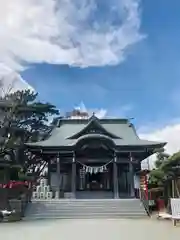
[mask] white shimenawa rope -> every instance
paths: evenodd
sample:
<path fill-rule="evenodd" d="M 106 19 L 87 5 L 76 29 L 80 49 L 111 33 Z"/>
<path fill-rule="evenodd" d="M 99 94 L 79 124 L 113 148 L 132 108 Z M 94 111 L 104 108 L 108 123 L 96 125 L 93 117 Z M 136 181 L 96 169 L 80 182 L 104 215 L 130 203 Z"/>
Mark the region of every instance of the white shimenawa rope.
<path fill-rule="evenodd" d="M 83 166 L 83 170 L 87 173 L 91 173 L 89 174 L 103 172 L 107 170 L 107 165 L 108 165 L 114 160 L 112 160 L 107 163 L 101 166 L 94 166 L 94 167 L 86 165 L 78 161 L 77 161 L 79 164 Z"/>

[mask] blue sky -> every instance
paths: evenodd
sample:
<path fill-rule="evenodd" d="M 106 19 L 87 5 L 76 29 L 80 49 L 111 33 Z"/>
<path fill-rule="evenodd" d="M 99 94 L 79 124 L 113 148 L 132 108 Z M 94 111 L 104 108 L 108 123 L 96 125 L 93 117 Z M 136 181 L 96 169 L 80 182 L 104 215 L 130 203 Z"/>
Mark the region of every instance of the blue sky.
<path fill-rule="evenodd" d="M 107 109 L 107 116 L 134 118 L 134 122 L 138 128 L 150 127 L 157 128 L 177 121 L 180 117 L 179 95 L 180 91 L 180 43 L 180 30 L 179 26 L 180 20 L 180 0 L 146 0 L 142 1 L 138 0 L 69 0 L 65 1 L 41 0 L 37 1 L 25 0 L 8 0 L 1 4 L 0 21 L 4 27 L 3 32 L 0 36 L 1 41 L 0 50 L 0 61 L 17 72 L 21 74 L 22 78 L 38 91 L 40 100 L 51 102 L 64 112 L 69 110 L 83 102 L 88 109 Z"/>
<path fill-rule="evenodd" d="M 106 66 L 86 67 L 84 68 L 65 65 L 43 64 L 32 64 L 31 67 L 22 73 L 23 78 L 27 80 L 39 93 L 40 98 L 51 102 L 57 105 L 59 109 L 69 110 L 83 101 L 87 108 L 93 109 L 98 108 L 102 108 L 107 109 L 109 116 L 117 116 L 134 117 L 138 126 L 148 124 L 152 122 L 157 123 L 161 122 L 164 124 L 171 119 L 178 118 L 180 108 L 179 104 L 180 82 L 180 43 L 180 30 L 179 26 L 180 20 L 180 16 L 179 12 L 180 6 L 180 1 L 176 0 L 172 1 L 168 0 L 150 0 L 144 0 L 139 5 L 141 13 L 140 16 L 141 25 L 139 32 L 145 36 L 142 40 L 126 49 L 126 55 L 124 61 L 114 66 Z M 102 10 L 101 14 L 105 17 L 109 16 L 107 10 Z"/>

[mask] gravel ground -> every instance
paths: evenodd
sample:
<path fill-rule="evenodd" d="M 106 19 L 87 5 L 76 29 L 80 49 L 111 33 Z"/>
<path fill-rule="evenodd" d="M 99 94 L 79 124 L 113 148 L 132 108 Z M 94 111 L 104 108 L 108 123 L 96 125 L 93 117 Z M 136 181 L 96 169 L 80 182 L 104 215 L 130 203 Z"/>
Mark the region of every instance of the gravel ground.
<path fill-rule="evenodd" d="M 131 220 L 127 219 L 115 220 L 108 220 L 93 219 L 89 220 L 60 220 L 42 221 L 11 223 L 4 223 L 0 224 L 0 239 L 5 240 L 15 240 L 16 238 L 19 240 L 48 240 L 55 239 L 62 240 L 90 240 L 94 239 L 111 240 L 129 239 L 138 240 L 153 240 L 151 239 L 160 240 L 175 240 L 179 239 L 180 233 L 180 225 L 174 228 L 171 221 L 158 221 L 153 219 L 137 220 L 138 219 Z"/>

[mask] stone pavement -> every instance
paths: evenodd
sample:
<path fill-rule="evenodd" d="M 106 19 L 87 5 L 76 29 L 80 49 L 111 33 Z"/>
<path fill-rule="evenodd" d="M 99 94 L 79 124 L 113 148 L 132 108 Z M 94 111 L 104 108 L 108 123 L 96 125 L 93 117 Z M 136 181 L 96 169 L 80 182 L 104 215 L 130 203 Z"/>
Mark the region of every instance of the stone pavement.
<path fill-rule="evenodd" d="M 100 239 L 105 240 L 118 240 L 122 239 L 143 240 L 162 240 L 175 240 L 179 239 L 180 233 L 180 225 L 174 228 L 170 221 L 159 221 L 152 219 L 125 219 L 107 220 L 103 219 L 89 220 L 66 220 L 36 221 L 32 222 L 4 223 L 0 224 L 0 239 L 5 240 L 13 240 L 16 238 L 19 240 L 41 240 L 39 239 L 48 240 L 55 239 L 62 240 L 92 240 L 92 239 L 96 240 Z"/>

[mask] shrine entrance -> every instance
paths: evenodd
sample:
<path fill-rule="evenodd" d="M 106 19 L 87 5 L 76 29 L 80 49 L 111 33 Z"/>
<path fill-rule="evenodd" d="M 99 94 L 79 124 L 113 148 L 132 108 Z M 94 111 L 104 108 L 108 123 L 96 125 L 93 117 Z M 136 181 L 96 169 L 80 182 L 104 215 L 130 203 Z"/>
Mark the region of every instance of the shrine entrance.
<path fill-rule="evenodd" d="M 109 199 L 113 198 L 113 181 L 111 175 L 111 171 L 112 171 L 110 166 L 111 164 L 107 167 L 107 169 L 102 170 L 102 167 L 99 163 L 99 166 L 95 165 L 95 164 L 83 168 L 82 165 L 78 164 L 77 167 L 77 183 L 76 194 L 76 198 L 85 199 Z M 88 172 L 85 171 L 90 171 Z"/>
<path fill-rule="evenodd" d="M 95 191 L 99 190 L 97 191 L 104 189 L 104 187 L 102 183 L 103 183 L 103 176 L 104 174 L 100 172 L 96 173 L 91 173 L 93 174 L 88 173 L 86 178 L 87 184 L 86 184 L 89 190 L 90 189 L 91 191 Z"/>
<path fill-rule="evenodd" d="M 113 191 L 113 187 L 112 170 L 112 166 L 111 168 L 112 163 L 111 162 L 108 164 L 104 164 L 106 165 L 101 164 L 97 165 L 97 164 L 89 166 L 88 164 L 88 166 L 80 164 L 77 167 L 77 190 L 82 191 Z"/>

